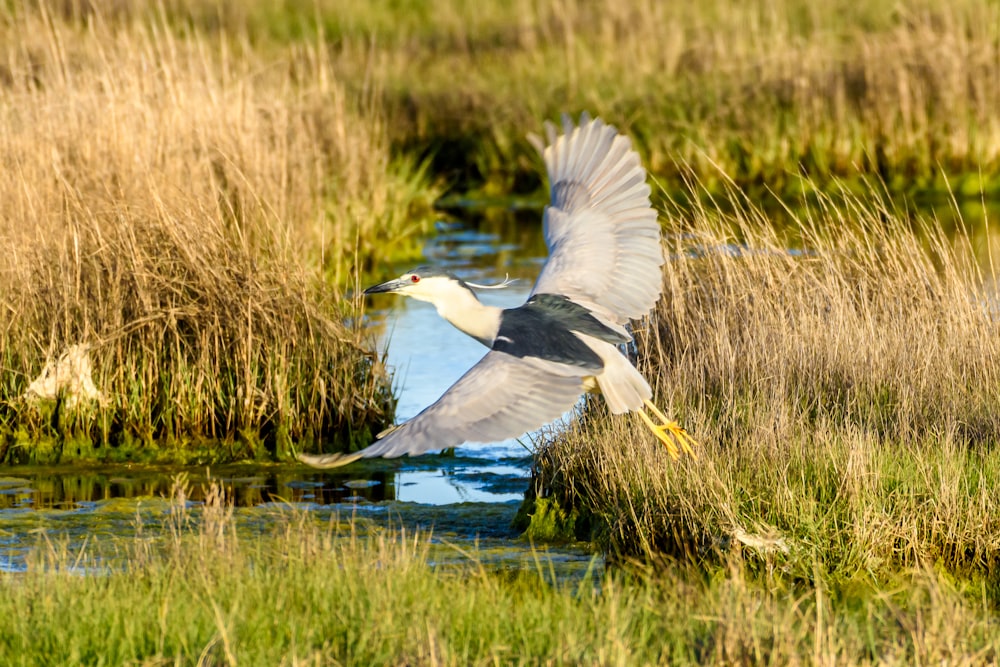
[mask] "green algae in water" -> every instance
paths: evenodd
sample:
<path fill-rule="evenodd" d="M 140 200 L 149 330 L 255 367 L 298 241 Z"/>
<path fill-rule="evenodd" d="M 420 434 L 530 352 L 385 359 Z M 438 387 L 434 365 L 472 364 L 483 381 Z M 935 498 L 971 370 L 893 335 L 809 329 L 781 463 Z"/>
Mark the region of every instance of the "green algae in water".
<path fill-rule="evenodd" d="M 121 498 L 98 502 L 81 509 L 4 512 L 4 529 L 0 531 L 0 551 L 9 571 L 34 566 L 31 553 L 61 553 L 106 567 L 129 568 L 130 553 L 141 543 L 154 550 L 170 549 L 172 540 L 203 540 L 206 531 L 214 535 L 221 531 L 247 543 L 290 535 L 308 525 L 342 539 L 423 535 L 428 544 L 428 564 L 436 569 L 479 570 L 499 573 L 542 572 L 553 582 L 579 581 L 593 569 L 595 556 L 584 549 L 555 546 L 541 547 L 519 540 L 509 527 L 517 508 L 512 504 L 475 503 L 435 507 L 398 503 L 364 508 L 334 507 L 309 510 L 273 504 L 239 508 L 216 502 L 190 503 L 181 496 L 173 498 Z"/>
<path fill-rule="evenodd" d="M 125 567 L 122 555 L 135 540 L 147 540 L 155 549 L 165 541 L 162 536 L 181 525 L 184 533 L 196 533 L 209 511 L 205 505 L 219 500 L 213 493 L 221 493 L 237 538 L 250 539 L 276 531 L 286 531 L 293 522 L 305 522 L 339 534 L 365 536 L 398 532 L 429 534 L 434 567 L 475 567 L 503 573 L 533 571 L 541 559 L 556 580 L 577 578 L 586 571 L 593 556 L 586 548 L 556 546 L 537 548 L 543 537 L 522 541 L 513 525 L 519 502 L 466 502 L 432 505 L 394 500 L 397 479 L 406 477 L 411 468 L 382 467 L 337 474 L 295 466 L 243 465 L 208 468 L 145 467 L 76 469 L 72 468 L 28 468 L 1 479 L 0 490 L 16 490 L 18 495 L 0 496 L 0 517 L 0 551 L 8 569 L 23 568 L 30 550 L 58 548 L 69 553 L 85 553 L 109 567 Z M 448 466 L 479 466 L 483 461 L 448 459 Z M 418 477 L 430 472 L 425 463 L 411 466 Z M 464 483 L 476 484 L 475 474 L 462 473 Z M 486 475 L 486 482 L 492 486 L 501 475 Z M 525 472 L 509 466 L 510 477 Z M 181 502 L 184 521 L 176 523 Z M 178 484 L 183 484 L 183 494 L 178 496 Z"/>
<path fill-rule="evenodd" d="M 579 513 L 575 508 L 569 512 L 562 508 L 554 498 L 545 498 L 535 498 L 533 502 L 525 501 L 524 506 L 515 521 L 522 525 L 527 522 L 523 535 L 527 539 L 538 542 L 549 542 L 554 543 L 575 541 L 577 536 Z"/>

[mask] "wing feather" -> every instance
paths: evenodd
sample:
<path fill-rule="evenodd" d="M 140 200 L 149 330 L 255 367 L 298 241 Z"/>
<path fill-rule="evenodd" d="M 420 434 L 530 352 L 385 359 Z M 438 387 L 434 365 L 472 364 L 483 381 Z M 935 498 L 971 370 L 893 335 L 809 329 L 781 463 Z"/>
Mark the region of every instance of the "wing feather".
<path fill-rule="evenodd" d="M 563 118 L 563 134 L 557 137 L 555 125 L 547 124 L 548 146 L 542 150 L 549 178 L 551 201 L 544 214 L 544 232 L 550 255 L 531 293 L 552 293 L 566 296 L 617 324 L 645 316 L 659 298 L 662 287 L 661 267 L 664 261 L 657 215 L 650 203 L 646 173 L 628 138 L 599 119 L 591 120 L 585 113 L 576 127 L 568 117 Z"/>
<path fill-rule="evenodd" d="M 573 408 L 583 390 L 582 378 L 588 371 L 536 359 L 523 359 L 502 352 L 490 351 L 435 402 L 420 413 L 365 449 L 349 455 L 300 455 L 300 460 L 318 467 L 332 467 L 352 462 L 360 458 L 412 456 L 432 450 L 453 447 L 466 442 L 491 442 L 522 435 L 558 418 Z"/>
<path fill-rule="evenodd" d="M 563 118 L 563 134 L 559 137 L 555 125 L 545 125 L 549 145 L 542 150 L 550 183 L 551 202 L 544 212 L 543 223 L 549 255 L 531 294 L 549 293 L 565 296 L 611 324 L 619 325 L 646 314 L 653 307 L 662 290 L 661 267 L 664 261 L 657 216 L 650 203 L 646 173 L 628 138 L 619 134 L 615 128 L 583 114 L 577 127 L 568 116 Z M 459 445 L 468 441 L 494 441 L 517 436 L 546 424 L 572 409 L 583 389 L 582 375 L 593 371 L 492 350 L 428 408 L 364 450 L 349 455 L 299 456 L 305 462 L 320 467 L 334 467 L 365 457 L 413 455 Z"/>

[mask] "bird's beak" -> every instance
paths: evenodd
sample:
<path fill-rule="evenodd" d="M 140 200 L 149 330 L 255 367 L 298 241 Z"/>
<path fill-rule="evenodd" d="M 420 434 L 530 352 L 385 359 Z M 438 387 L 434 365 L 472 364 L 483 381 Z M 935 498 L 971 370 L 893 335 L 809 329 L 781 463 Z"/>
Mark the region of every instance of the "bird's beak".
<path fill-rule="evenodd" d="M 409 284 L 409 282 L 399 279 L 394 279 L 368 288 L 364 291 L 364 295 L 368 295 L 380 293 L 394 292 Z"/>

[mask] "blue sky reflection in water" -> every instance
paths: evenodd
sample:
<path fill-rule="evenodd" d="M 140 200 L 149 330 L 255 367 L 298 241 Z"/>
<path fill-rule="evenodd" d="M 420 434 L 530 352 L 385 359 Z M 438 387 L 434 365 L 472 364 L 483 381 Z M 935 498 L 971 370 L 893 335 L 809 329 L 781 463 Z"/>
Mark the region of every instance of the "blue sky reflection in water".
<path fill-rule="evenodd" d="M 388 349 L 388 362 L 395 372 L 395 384 L 398 392 L 397 423 L 413 417 L 439 397 L 487 352 L 487 348 L 453 327 L 439 316 L 432 305 L 396 296 L 369 297 L 369 313 L 379 330 L 379 347 Z M 437 505 L 464 502 L 520 502 L 528 485 L 532 434 L 518 440 L 513 439 L 495 443 L 468 443 L 456 449 L 454 458 L 430 455 L 382 462 L 382 466 L 399 466 L 395 477 L 396 497 L 398 501 Z M 484 303 L 505 308 L 517 306 L 525 302 L 544 257 L 517 257 L 517 244 L 502 241 L 493 235 L 460 229 L 442 231 L 425 249 L 427 262 L 452 271 L 464 279 L 483 284 L 499 283 L 507 273 L 517 282 L 503 289 L 478 291 L 478 296 Z M 409 270 L 412 266 L 399 266 L 396 274 Z"/>

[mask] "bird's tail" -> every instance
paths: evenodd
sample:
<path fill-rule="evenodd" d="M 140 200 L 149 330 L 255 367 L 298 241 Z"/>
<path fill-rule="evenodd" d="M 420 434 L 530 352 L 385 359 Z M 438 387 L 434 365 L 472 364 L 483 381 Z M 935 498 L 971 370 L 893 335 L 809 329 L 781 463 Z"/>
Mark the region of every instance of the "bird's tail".
<path fill-rule="evenodd" d="M 613 355 L 604 356 L 604 370 L 596 379 L 601 392 L 604 396 L 610 410 L 614 415 L 643 409 L 644 401 L 652 398 L 652 391 L 647 381 L 629 361 L 616 348 Z"/>

